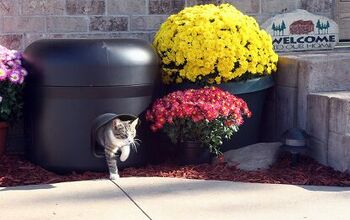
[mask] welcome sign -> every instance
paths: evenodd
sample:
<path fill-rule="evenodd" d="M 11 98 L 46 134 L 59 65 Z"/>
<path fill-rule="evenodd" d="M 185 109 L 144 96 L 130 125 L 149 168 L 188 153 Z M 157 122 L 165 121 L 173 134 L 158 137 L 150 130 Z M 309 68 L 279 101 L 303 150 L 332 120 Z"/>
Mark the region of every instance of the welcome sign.
<path fill-rule="evenodd" d="M 304 10 L 296 10 L 296 11 L 275 16 L 266 21 L 261 27 L 271 34 L 273 41 L 274 51 L 291 51 L 314 50 L 318 50 L 333 49 L 338 42 L 339 29 L 337 24 L 332 20 L 326 17 L 312 14 Z"/>

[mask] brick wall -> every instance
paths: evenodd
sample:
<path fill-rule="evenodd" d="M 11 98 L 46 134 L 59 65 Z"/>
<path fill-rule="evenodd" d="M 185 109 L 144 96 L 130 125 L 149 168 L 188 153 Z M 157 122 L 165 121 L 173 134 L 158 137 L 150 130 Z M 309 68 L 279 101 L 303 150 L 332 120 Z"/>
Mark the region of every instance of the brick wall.
<path fill-rule="evenodd" d="M 197 4 L 213 3 L 218 4 L 225 2 L 231 3 L 241 10 L 255 17 L 260 23 L 264 21 L 269 17 L 277 13 L 291 11 L 297 8 L 303 8 L 315 13 L 321 14 L 332 17 L 332 12 L 333 0 L 0 0 L 0 44 L 15 49 L 23 49 L 32 42 L 38 39 L 45 38 L 108 38 L 131 37 L 144 39 L 151 41 L 154 34 L 160 25 L 168 15 L 177 12 L 187 6 L 191 6 Z"/>

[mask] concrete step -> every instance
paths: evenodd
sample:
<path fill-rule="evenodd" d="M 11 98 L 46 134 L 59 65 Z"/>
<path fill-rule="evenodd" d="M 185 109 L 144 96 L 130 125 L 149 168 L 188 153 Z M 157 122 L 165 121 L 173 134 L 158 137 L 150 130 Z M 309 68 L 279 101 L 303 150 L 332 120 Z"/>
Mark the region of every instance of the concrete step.
<path fill-rule="evenodd" d="M 299 61 L 299 76 L 298 80 L 299 84 L 304 83 L 304 86 L 311 92 L 339 91 L 350 90 L 350 71 L 349 67 L 350 59 L 349 53 L 345 56 L 340 55 L 328 56 L 318 56 L 303 60 Z"/>
<path fill-rule="evenodd" d="M 311 156 L 320 162 L 341 171 L 350 171 L 350 89 L 349 91 L 327 92 L 312 93 L 307 96 L 307 115 L 306 119 L 307 124 L 306 129 L 308 134 L 311 136 L 309 142 Z"/>
<path fill-rule="evenodd" d="M 313 93 L 335 91 L 350 91 L 350 70 L 349 66 L 350 60 L 350 51 L 345 52 L 323 52 L 318 54 L 312 53 L 310 54 L 306 52 L 302 54 L 298 53 L 294 55 L 281 56 L 278 65 L 278 72 L 276 75 L 276 84 L 281 88 L 285 87 L 290 90 L 292 89 L 296 90 L 297 96 L 296 94 L 297 105 L 295 106 L 296 112 L 296 126 L 306 130 L 307 95 Z"/>
<path fill-rule="evenodd" d="M 317 54 L 298 54 L 297 56 L 291 55 L 280 57 L 278 64 L 278 72 L 276 75 L 277 84 L 281 86 L 296 87 L 303 87 L 310 92 L 340 91 L 345 90 L 350 90 L 350 70 L 349 66 L 350 60 L 350 52 L 345 53 L 341 53 L 329 54 L 325 53 Z"/>

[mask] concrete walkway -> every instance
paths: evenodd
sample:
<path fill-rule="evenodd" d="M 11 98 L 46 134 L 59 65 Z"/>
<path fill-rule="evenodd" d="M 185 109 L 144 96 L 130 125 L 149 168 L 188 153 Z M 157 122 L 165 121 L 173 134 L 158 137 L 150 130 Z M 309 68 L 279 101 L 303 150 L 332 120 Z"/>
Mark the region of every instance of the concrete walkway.
<path fill-rule="evenodd" d="M 0 219 L 9 220 L 25 219 L 23 220 L 60 219 L 66 220 L 73 219 L 95 220 L 114 219 L 130 220 L 135 219 L 157 219 L 161 220 L 172 219 L 180 220 L 189 219 L 214 219 L 219 220 L 224 219 L 249 220 L 253 219 L 262 220 L 306 220 L 320 220 L 327 219 L 346 220 L 350 219 L 350 188 L 283 185 L 241 183 L 222 181 L 207 181 L 164 178 L 122 178 L 114 182 L 107 180 L 73 182 L 45 185 L 0 188 Z"/>

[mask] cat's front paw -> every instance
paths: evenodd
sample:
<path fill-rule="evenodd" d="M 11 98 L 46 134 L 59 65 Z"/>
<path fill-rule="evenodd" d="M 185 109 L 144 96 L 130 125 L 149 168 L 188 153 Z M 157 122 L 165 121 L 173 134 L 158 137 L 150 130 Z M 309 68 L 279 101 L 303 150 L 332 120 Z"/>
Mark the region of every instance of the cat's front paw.
<path fill-rule="evenodd" d="M 110 178 L 111 180 L 115 180 L 120 178 L 119 174 L 110 174 Z"/>

